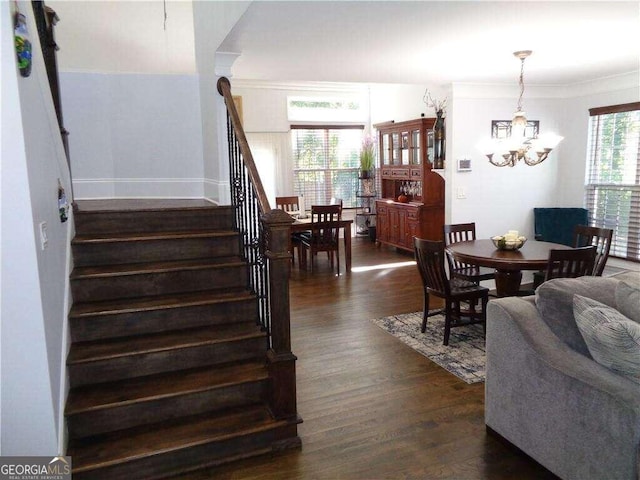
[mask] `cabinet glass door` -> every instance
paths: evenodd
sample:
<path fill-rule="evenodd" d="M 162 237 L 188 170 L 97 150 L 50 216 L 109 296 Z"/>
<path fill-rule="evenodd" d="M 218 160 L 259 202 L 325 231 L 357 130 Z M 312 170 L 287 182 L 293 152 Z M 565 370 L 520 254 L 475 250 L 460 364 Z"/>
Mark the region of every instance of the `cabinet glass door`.
<path fill-rule="evenodd" d="M 402 142 L 401 147 L 401 157 L 402 165 L 409 165 L 410 160 L 409 137 L 409 132 L 401 132 L 401 139 Z"/>
<path fill-rule="evenodd" d="M 418 165 L 421 163 L 420 154 L 420 130 L 413 130 L 411 133 L 411 148 L 410 163 L 413 165 Z"/>
<path fill-rule="evenodd" d="M 431 130 L 427 132 L 427 161 L 432 164 L 433 164 L 434 152 L 434 138 L 433 131 Z"/>
<path fill-rule="evenodd" d="M 401 147 L 399 135 L 398 133 L 393 133 L 391 138 L 392 150 L 392 162 L 390 162 L 394 165 L 400 165 L 401 152 L 400 154 Z"/>
<path fill-rule="evenodd" d="M 382 147 L 381 151 L 382 155 L 382 164 L 385 165 L 389 165 L 390 161 L 390 135 L 388 134 L 383 134 L 382 137 Z"/>

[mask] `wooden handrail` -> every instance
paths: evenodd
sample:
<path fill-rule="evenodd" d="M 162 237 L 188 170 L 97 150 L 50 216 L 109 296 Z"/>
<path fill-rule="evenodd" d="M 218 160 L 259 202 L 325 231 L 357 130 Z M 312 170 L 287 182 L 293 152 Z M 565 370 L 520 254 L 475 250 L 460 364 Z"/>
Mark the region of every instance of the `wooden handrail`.
<path fill-rule="evenodd" d="M 265 192 L 231 93 L 231 87 L 228 78 L 221 77 L 217 83 L 218 92 L 223 96 L 227 109 L 227 127 L 229 154 L 231 200 L 235 213 L 235 223 L 239 233 L 241 252 L 249 267 L 249 288 L 258 296 L 259 324 L 268 334 L 268 344 L 267 361 L 270 379 L 269 390 L 269 404 L 271 412 L 278 418 L 298 420 L 296 401 L 295 355 L 291 352 L 289 282 L 291 263 L 290 242 L 292 217 L 282 210 L 271 208 Z"/>
<path fill-rule="evenodd" d="M 258 172 L 237 110 L 231 92 L 231 88 L 229 80 L 225 77 L 221 77 L 217 83 L 217 91 L 223 96 L 229 117 L 231 123 L 235 132 L 243 160 L 246 167 L 252 184 L 255 190 L 261 213 L 263 214 L 269 212 L 271 208 Z"/>

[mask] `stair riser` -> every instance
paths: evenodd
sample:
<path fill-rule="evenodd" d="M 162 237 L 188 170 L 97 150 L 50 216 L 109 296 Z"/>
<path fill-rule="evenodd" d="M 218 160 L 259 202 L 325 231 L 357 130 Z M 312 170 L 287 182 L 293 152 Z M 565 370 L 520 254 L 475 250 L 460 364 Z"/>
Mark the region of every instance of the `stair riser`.
<path fill-rule="evenodd" d="M 76 242 L 73 246 L 73 257 L 75 266 L 85 266 L 148 262 L 182 260 L 238 255 L 240 250 L 237 234 L 203 238 L 188 238 L 153 240 L 124 241 L 110 242 Z"/>
<path fill-rule="evenodd" d="M 84 234 L 124 233 L 137 232 L 163 232 L 218 229 L 227 230 L 233 229 L 233 209 L 229 207 L 215 207 L 208 209 L 166 210 L 158 211 L 131 211 L 109 212 L 75 212 L 74 218 L 77 234 Z"/>
<path fill-rule="evenodd" d="M 110 315 L 99 315 L 70 319 L 70 327 L 72 342 L 78 342 L 163 332 L 178 329 L 239 322 L 257 318 L 257 304 L 255 299 L 212 304 L 208 305 L 153 310 Z"/>
<path fill-rule="evenodd" d="M 71 387 L 118 380 L 143 376 L 166 372 L 249 359 L 256 359 L 264 356 L 266 341 L 264 337 L 246 339 L 200 346 L 134 355 L 68 365 Z"/>
<path fill-rule="evenodd" d="M 194 292 L 222 288 L 237 288 L 247 286 L 247 274 L 245 266 L 234 266 L 236 265 L 165 272 L 149 273 L 103 277 L 92 277 L 71 280 L 72 293 L 75 302 L 97 301 L 179 293 Z"/>
<path fill-rule="evenodd" d="M 183 416 L 187 416 L 230 407 L 236 407 L 248 405 L 260 402 L 267 395 L 267 384 L 266 380 L 257 381 L 168 398 L 160 399 L 79 414 L 67 417 L 67 422 L 70 440 L 156 422 L 162 422 Z"/>
<path fill-rule="evenodd" d="M 228 463 L 229 459 L 246 458 L 271 452 L 273 446 L 283 440 L 297 437 L 297 425 L 286 425 L 240 437 L 232 438 L 225 441 L 213 442 L 184 448 L 178 451 L 164 452 L 160 454 L 105 468 L 82 472 L 73 472 L 73 480 L 109 480 L 158 479 L 170 475 Z"/>

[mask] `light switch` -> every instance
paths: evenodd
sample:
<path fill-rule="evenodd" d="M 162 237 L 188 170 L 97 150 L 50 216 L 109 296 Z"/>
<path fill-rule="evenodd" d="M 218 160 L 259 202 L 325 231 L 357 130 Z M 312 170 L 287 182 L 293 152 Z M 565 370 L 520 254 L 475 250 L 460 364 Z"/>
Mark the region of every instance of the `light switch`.
<path fill-rule="evenodd" d="M 466 197 L 466 191 L 465 187 L 457 187 L 457 198 L 460 199 L 465 199 Z"/>
<path fill-rule="evenodd" d="M 48 245 L 47 228 L 47 223 L 43 221 L 39 223 L 40 240 L 41 246 L 41 250 L 45 250 L 46 249 Z"/>

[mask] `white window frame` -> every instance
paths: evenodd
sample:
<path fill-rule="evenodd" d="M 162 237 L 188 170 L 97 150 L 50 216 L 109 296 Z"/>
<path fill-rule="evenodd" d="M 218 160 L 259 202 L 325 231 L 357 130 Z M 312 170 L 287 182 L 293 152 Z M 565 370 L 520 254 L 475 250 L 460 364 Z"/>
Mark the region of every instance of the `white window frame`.
<path fill-rule="evenodd" d="M 609 228 L 614 230 L 610 255 L 632 261 L 640 261 L 640 102 L 626 104 L 589 109 L 590 121 L 585 189 L 585 206 L 589 211 L 591 225 L 602 228 Z M 610 132 L 605 136 L 604 129 L 617 119 L 616 115 L 634 116 L 631 130 L 627 130 L 624 141 L 618 141 L 619 137 Z"/>

